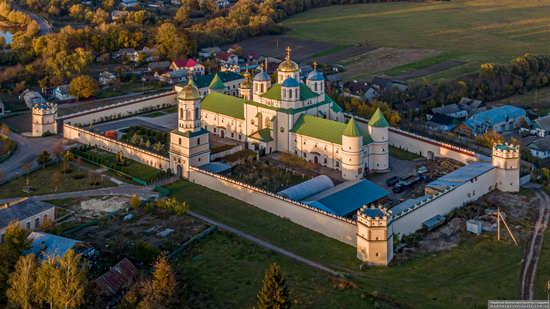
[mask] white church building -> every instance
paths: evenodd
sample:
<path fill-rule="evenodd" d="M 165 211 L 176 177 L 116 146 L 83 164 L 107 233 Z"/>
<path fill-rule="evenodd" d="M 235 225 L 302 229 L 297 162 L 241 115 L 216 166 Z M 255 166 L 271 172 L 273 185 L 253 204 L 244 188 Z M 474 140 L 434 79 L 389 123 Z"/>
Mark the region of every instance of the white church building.
<path fill-rule="evenodd" d="M 219 77 L 215 76 L 210 84 L 208 94 L 202 98 L 193 80 L 185 87 L 178 87 L 179 121 L 180 125 L 173 135 L 187 134 L 191 138 L 205 135 L 206 131 L 224 138 L 228 138 L 243 142 L 248 142 L 249 148 L 268 154 L 274 151 L 279 151 L 293 154 L 307 160 L 342 172 L 342 177 L 347 180 L 361 179 L 367 173 L 388 171 L 388 123 L 379 109 L 370 119 L 367 133 L 361 129 L 353 118 L 346 124 L 342 110 L 332 98 L 325 94 L 325 80 L 323 74 L 315 69 L 307 77 L 304 84 L 300 79 L 300 70 L 298 65 L 290 59 L 290 49 L 287 49 L 287 57 L 277 68 L 277 82 L 273 84 L 270 76 L 263 69 L 252 79 L 247 71 L 244 75 L 245 79 L 239 86 L 239 93 L 237 97 L 230 95 Z M 180 148 L 177 140 L 171 140 L 172 147 Z M 196 151 L 203 153 L 205 145 L 198 148 L 194 145 Z M 199 165 L 208 163 L 202 158 Z M 207 141 L 207 137 L 201 137 L 201 142 Z"/>

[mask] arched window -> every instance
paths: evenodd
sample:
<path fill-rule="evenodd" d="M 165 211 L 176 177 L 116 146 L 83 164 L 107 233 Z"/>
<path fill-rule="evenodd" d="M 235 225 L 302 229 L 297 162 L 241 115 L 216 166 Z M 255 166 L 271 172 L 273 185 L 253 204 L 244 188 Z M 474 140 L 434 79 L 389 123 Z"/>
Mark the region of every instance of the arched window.
<path fill-rule="evenodd" d="M 262 92 L 263 94 L 264 90 L 264 85 L 263 82 L 260 86 L 260 92 Z"/>
<path fill-rule="evenodd" d="M 298 93 L 298 89 L 295 89 L 295 96 L 297 100 L 299 98 Z"/>
<path fill-rule="evenodd" d="M 200 117 L 200 111 L 198 107 L 196 107 L 195 110 L 195 119 L 199 119 Z"/>
<path fill-rule="evenodd" d="M 285 99 L 287 95 L 287 90 L 285 89 L 283 89 L 283 99 Z"/>
<path fill-rule="evenodd" d="M 178 117 L 183 118 L 183 108 L 180 108 L 180 116 Z"/>
<path fill-rule="evenodd" d="M 289 99 L 292 99 L 293 97 L 293 95 L 292 90 L 289 90 Z"/>
<path fill-rule="evenodd" d="M 317 83 L 314 83 L 314 91 L 315 91 L 319 90 L 317 89 L 318 87 L 317 88 Z"/>
<path fill-rule="evenodd" d="M 200 138 L 197 138 L 197 145 L 200 145 Z"/>

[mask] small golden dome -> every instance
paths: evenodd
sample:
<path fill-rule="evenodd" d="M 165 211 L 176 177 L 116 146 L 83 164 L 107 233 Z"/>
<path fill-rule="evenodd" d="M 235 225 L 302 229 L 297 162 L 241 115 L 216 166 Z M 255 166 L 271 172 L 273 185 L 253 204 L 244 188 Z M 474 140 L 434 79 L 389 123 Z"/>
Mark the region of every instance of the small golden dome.
<path fill-rule="evenodd" d="M 177 97 L 178 99 L 185 100 L 193 100 L 200 99 L 201 97 L 200 93 L 194 82 L 194 81 L 191 77 L 188 84 L 182 88 Z"/>

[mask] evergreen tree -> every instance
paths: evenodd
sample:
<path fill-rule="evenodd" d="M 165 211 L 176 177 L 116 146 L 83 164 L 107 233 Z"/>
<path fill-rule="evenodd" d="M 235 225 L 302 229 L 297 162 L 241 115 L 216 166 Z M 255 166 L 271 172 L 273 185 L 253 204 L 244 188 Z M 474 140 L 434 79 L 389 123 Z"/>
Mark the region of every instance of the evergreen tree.
<path fill-rule="evenodd" d="M 263 285 L 257 296 L 257 309 L 281 309 L 290 308 L 291 304 L 288 289 L 286 285 L 286 276 L 281 271 L 277 263 L 272 263 L 269 267 L 264 276 Z"/>

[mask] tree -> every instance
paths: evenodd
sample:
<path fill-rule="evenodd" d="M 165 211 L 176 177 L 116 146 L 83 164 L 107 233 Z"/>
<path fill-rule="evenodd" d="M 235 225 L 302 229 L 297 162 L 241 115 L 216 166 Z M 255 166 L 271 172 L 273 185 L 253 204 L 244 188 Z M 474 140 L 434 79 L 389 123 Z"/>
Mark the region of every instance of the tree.
<path fill-rule="evenodd" d="M 62 180 L 61 174 L 57 171 L 56 171 L 52 174 L 51 178 L 51 182 L 55 189 L 55 192 L 57 192 L 58 188 L 61 184 Z"/>
<path fill-rule="evenodd" d="M 76 308 L 83 304 L 87 280 L 86 276 L 87 272 L 87 267 L 85 263 L 83 263 L 81 256 L 70 249 L 63 257 L 57 260 L 57 268 L 53 271 L 52 278 L 54 277 L 52 289 L 56 290 L 54 302 L 58 308 Z"/>
<path fill-rule="evenodd" d="M 167 257 L 163 254 L 164 255 L 160 255 L 154 265 L 154 269 L 151 282 L 154 298 L 157 303 L 169 305 L 174 303 L 175 294 L 177 286 L 177 282 L 171 266 L 168 261 Z"/>
<path fill-rule="evenodd" d="M 34 296 L 33 285 L 36 277 L 36 273 L 38 266 L 34 254 L 30 254 L 25 256 L 21 256 L 18 260 L 15 267 L 15 271 L 11 273 L 8 281 L 9 285 L 7 292 L 8 301 L 10 305 L 25 309 L 29 309 L 33 307 L 33 294 Z"/>
<path fill-rule="evenodd" d="M 140 204 L 140 200 L 137 194 L 133 194 L 130 200 L 130 204 L 133 209 L 137 209 L 138 208 Z"/>
<path fill-rule="evenodd" d="M 263 285 L 257 296 L 257 309 L 272 309 L 276 308 L 279 309 L 290 308 L 291 303 L 289 297 L 289 292 L 286 283 L 286 278 L 276 263 L 272 263 L 269 267 L 264 276 Z"/>
<path fill-rule="evenodd" d="M 41 165 L 42 165 L 43 169 L 46 165 L 51 159 L 50 153 L 45 150 L 44 150 L 38 155 L 37 159 L 37 163 Z"/>
<path fill-rule="evenodd" d="M 43 304 L 47 303 L 51 309 L 54 307 L 55 299 L 57 292 L 54 287 L 54 282 L 57 278 L 53 276 L 56 275 L 56 270 L 57 258 L 49 257 L 40 264 L 36 273 L 36 278 L 33 285 L 33 289 L 34 293 L 33 297 L 35 302 L 40 306 L 38 307 L 44 307 Z"/>
<path fill-rule="evenodd" d="M 3 242 L 0 245 L 0 301 L 5 302 L 6 290 L 8 288 L 7 284 L 9 276 L 13 271 L 21 253 L 21 252 L 29 247 L 29 242 L 27 238 L 29 232 L 21 228 L 19 222 L 12 222 L 6 229 Z"/>
<path fill-rule="evenodd" d="M 69 167 L 69 163 L 75 159 L 74 155 L 69 151 L 67 151 L 63 157 L 64 163 L 64 172 L 68 172 Z"/>
<path fill-rule="evenodd" d="M 86 75 L 82 75 L 76 77 L 71 80 L 69 87 L 69 93 L 77 98 L 77 100 L 83 98 L 85 99 L 96 95 L 99 89 L 98 83 L 95 79 L 90 76 Z"/>
<path fill-rule="evenodd" d="M 24 162 L 21 167 L 22 169 L 25 173 L 25 174 L 29 175 L 31 167 L 31 164 L 28 162 Z"/>
<path fill-rule="evenodd" d="M 174 24 L 169 22 L 165 22 L 158 28 L 155 39 L 157 46 L 158 52 L 160 56 L 173 60 L 184 57 L 193 52 L 195 48 L 195 44 L 189 37 L 187 33 L 178 30 Z"/>

